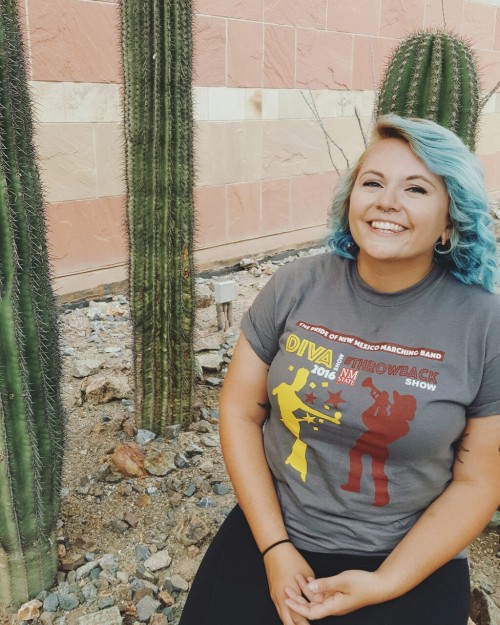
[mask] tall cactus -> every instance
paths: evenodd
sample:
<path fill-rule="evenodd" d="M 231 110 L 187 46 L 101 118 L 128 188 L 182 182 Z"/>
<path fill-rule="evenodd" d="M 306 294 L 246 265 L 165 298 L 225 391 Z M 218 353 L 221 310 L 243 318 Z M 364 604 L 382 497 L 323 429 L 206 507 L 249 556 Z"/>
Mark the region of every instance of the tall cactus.
<path fill-rule="evenodd" d="M 133 323 L 133 337 L 136 417 L 141 427 L 163 434 L 167 425 L 189 420 L 191 415 L 194 361 L 192 338 L 194 321 L 193 214 L 193 129 L 191 88 L 192 66 L 192 8 L 190 0 L 122 0 L 121 7 L 124 84 L 124 119 L 126 150 L 127 209 L 129 241 L 129 271 L 131 312 Z"/>
<path fill-rule="evenodd" d="M 56 311 L 50 283 L 42 193 L 33 144 L 33 129 L 21 35 L 15 0 L 2 0 L 0 4 L 0 605 L 15 606 L 51 586 L 55 579 L 57 563 L 55 525 L 59 509 L 63 437 L 63 414 L 59 393 L 60 361 L 58 349 Z"/>
<path fill-rule="evenodd" d="M 414 117 L 430 119 L 453 131 L 474 151 L 475 146 L 480 107 L 478 76 L 474 55 L 469 45 L 462 39 L 449 33 L 428 31 L 406 37 L 395 50 L 388 64 L 379 92 L 376 116 L 394 112 L 405 117 Z"/>

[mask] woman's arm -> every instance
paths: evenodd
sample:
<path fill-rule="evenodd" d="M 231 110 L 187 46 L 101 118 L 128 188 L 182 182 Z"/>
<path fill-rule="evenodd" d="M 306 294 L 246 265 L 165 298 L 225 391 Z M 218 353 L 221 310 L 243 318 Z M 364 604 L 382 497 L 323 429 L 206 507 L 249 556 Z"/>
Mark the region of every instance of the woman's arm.
<path fill-rule="evenodd" d="M 500 502 L 500 415 L 468 419 L 453 468 L 453 478 L 446 490 L 432 503 L 405 537 L 387 558 L 376 572 L 348 571 L 336 576 L 313 581 L 308 586 L 303 578 L 299 582 L 308 602 L 291 589 L 288 594 L 290 598 L 286 603 L 295 611 L 310 619 L 315 619 L 330 615 L 344 614 L 368 605 L 390 600 L 409 591 L 440 567 L 453 558 L 479 534 L 488 522 Z"/>
<path fill-rule="evenodd" d="M 268 414 L 267 378 L 269 366 L 259 359 L 242 333 L 236 346 L 220 397 L 220 435 L 224 459 L 240 505 L 246 517 L 260 552 L 279 540 L 286 539 L 287 535 L 272 478 L 264 453 L 262 428 Z M 294 575 L 312 576 L 313 572 L 291 543 L 284 543 L 270 550 L 264 557 L 271 595 L 284 625 L 307 625 L 306 618 L 292 613 L 285 604 L 285 589 L 287 585 L 299 590 Z"/>

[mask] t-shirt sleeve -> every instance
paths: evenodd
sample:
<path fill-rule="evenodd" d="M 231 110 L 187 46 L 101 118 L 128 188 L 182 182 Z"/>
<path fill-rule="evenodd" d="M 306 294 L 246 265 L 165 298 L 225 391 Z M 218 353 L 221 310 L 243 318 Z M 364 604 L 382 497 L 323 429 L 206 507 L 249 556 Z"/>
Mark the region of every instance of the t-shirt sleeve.
<path fill-rule="evenodd" d="M 500 415 L 500 354 L 485 364 L 481 384 L 478 392 L 472 404 L 466 409 L 466 417 L 479 417 L 496 415 Z"/>
<path fill-rule="evenodd" d="M 258 295 L 252 305 L 245 313 L 242 319 L 241 326 L 244 335 L 259 358 L 269 365 L 279 349 L 279 329 L 276 317 L 276 273 L 271 278 Z"/>

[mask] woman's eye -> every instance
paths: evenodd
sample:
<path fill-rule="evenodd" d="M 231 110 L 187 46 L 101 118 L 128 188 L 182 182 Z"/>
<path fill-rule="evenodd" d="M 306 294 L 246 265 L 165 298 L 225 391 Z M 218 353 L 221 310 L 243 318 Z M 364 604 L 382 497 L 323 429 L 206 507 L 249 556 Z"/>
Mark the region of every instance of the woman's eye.
<path fill-rule="evenodd" d="M 413 193 L 427 194 L 427 190 L 422 187 L 416 185 L 408 188 L 407 190 Z"/>
<path fill-rule="evenodd" d="M 363 182 L 362 186 L 367 187 L 381 187 L 381 184 L 377 181 L 372 180 L 368 180 Z"/>

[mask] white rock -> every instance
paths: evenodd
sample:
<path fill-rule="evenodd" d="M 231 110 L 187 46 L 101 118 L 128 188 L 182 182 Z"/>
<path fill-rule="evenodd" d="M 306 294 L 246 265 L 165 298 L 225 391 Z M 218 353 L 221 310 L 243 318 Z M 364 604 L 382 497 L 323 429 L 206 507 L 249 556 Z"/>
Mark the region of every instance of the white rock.
<path fill-rule="evenodd" d="M 114 606 L 95 613 L 83 615 L 76 620 L 75 625 L 122 625 L 122 618 L 119 610 L 117 606 Z"/>
<path fill-rule="evenodd" d="M 94 359 L 84 359 L 75 361 L 73 367 L 73 377 L 80 378 L 89 377 L 87 376 L 93 375 L 99 372 L 102 362 L 98 360 Z"/>
<path fill-rule="evenodd" d="M 155 571 L 166 568 L 170 565 L 172 559 L 169 555 L 167 550 L 162 550 L 154 554 L 144 562 L 146 568 L 151 571 Z"/>
<path fill-rule="evenodd" d="M 19 619 L 23 621 L 31 621 L 40 616 L 40 609 L 43 605 L 41 601 L 34 599 L 22 605 L 19 609 L 17 614 Z"/>
<path fill-rule="evenodd" d="M 199 363 L 204 370 L 213 371 L 219 371 L 221 367 L 223 362 L 223 358 L 219 353 L 215 352 L 210 352 L 206 353 L 198 354 L 197 358 Z"/>

